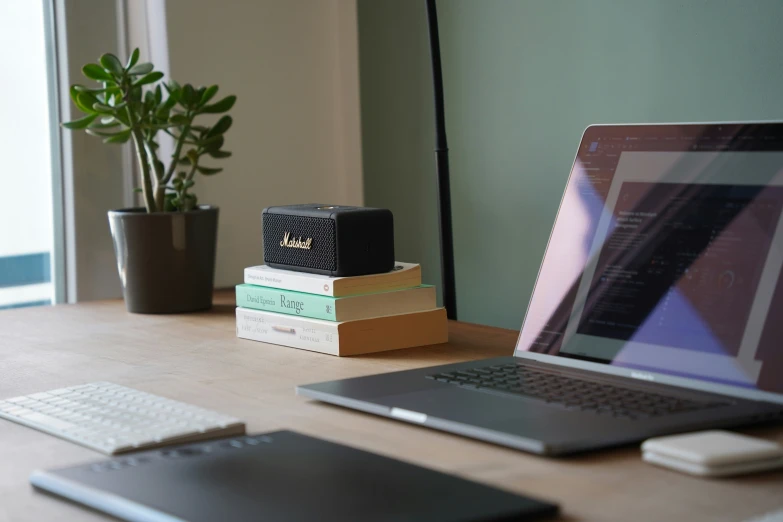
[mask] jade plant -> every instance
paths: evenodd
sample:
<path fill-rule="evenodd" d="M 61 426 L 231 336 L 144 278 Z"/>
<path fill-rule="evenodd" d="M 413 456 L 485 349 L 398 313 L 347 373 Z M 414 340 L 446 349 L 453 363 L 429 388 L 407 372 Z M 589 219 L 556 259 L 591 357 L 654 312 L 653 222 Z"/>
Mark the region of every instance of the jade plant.
<path fill-rule="evenodd" d="M 142 193 L 147 212 L 188 211 L 196 207 L 198 197 L 189 191 L 193 186 L 195 174 L 212 175 L 222 172 L 222 168 L 204 165 L 203 160 L 228 158 L 231 153 L 222 149 L 226 132 L 232 124 L 232 118 L 225 114 L 210 126 L 195 120 L 199 116 L 225 113 L 233 107 L 237 97 L 232 95 L 213 102 L 219 86 L 195 87 L 190 84 L 180 85 L 174 81 L 162 82 L 163 72 L 155 71 L 152 63 L 138 63 L 140 50 L 135 48 L 125 66 L 114 54 L 103 54 L 97 63 L 87 64 L 81 69 L 85 77 L 98 83 L 97 88 L 77 84 L 70 87 L 70 95 L 77 108 L 86 114 L 82 117 L 61 125 L 69 129 L 83 129 L 89 134 L 102 138 L 104 143 L 122 144 L 132 139 L 140 172 L 140 187 L 136 190 Z M 170 135 L 176 143 L 168 166 L 159 159 L 159 132 Z"/>

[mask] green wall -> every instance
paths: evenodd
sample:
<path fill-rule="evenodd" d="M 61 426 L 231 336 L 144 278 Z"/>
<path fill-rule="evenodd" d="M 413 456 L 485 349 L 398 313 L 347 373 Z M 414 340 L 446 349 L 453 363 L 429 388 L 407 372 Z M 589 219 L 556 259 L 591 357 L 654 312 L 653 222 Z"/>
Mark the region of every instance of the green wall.
<path fill-rule="evenodd" d="M 440 0 L 439 11 L 452 181 L 458 308 L 460 320 L 519 329 L 582 130 L 593 123 L 783 119 L 783 0 L 482 0 Z M 366 205 L 391 208 L 395 215 L 397 259 L 422 262 L 426 281 L 439 285 L 438 247 L 431 90 L 424 0 L 358 0 L 363 153 Z"/>

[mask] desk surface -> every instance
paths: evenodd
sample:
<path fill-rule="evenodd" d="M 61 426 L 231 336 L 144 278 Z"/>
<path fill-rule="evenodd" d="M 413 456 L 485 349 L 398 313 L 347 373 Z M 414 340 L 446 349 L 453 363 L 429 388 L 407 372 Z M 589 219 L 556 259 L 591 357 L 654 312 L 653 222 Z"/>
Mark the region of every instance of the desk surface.
<path fill-rule="evenodd" d="M 642 463 L 638 448 L 627 448 L 560 460 L 546 459 L 426 429 L 305 400 L 293 393 L 297 384 L 511 354 L 517 333 L 512 331 L 454 322 L 450 327 L 450 344 L 350 358 L 343 358 L 235 339 L 233 294 L 219 293 L 212 312 L 177 316 L 148 316 L 127 314 L 121 301 L 14 310 L 0 312 L 0 397 L 9 397 L 96 380 L 106 380 L 213 409 L 244 419 L 250 433 L 289 428 L 455 474 L 489 484 L 559 502 L 567 520 L 711 520 L 738 521 L 783 507 L 783 471 L 736 479 L 708 480 L 692 478 Z M 103 457 L 98 453 L 10 422 L 0 421 L 0 520 L 103 520 L 102 516 L 33 491 L 27 480 L 32 470 L 66 466 Z M 748 432 L 783 442 L 783 428 L 749 430 Z"/>

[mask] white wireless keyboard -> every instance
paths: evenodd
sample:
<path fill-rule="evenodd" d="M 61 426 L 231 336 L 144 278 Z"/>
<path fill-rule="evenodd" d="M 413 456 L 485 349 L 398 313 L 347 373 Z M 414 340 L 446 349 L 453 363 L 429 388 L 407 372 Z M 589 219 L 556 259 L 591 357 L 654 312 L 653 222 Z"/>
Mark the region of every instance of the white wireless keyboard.
<path fill-rule="evenodd" d="M 179 443 L 192 442 L 225 436 L 245 434 L 245 424 L 238 419 L 134 389 L 106 382 L 94 382 L 0 401 L 0 417 L 63 438 L 109 455 Z"/>

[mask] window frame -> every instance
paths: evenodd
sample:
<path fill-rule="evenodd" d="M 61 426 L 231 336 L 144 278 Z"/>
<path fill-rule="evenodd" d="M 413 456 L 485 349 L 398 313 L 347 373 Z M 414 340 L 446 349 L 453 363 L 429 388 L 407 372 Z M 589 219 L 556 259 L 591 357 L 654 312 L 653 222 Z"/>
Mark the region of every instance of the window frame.
<path fill-rule="evenodd" d="M 131 165 L 132 157 L 129 145 L 107 145 L 83 132 L 64 129 L 58 124 L 79 117 L 80 113 L 70 100 L 69 86 L 75 83 L 88 83 L 81 73 L 83 64 L 96 61 L 101 53 L 110 51 L 124 57 L 127 53 L 126 1 L 82 0 L 78 2 L 63 0 L 42 0 L 44 4 L 50 79 L 50 104 L 52 143 L 52 197 L 55 237 L 52 260 L 55 303 L 71 302 L 122 297 L 122 291 L 117 273 L 107 214 L 108 210 L 135 206 Z"/>

